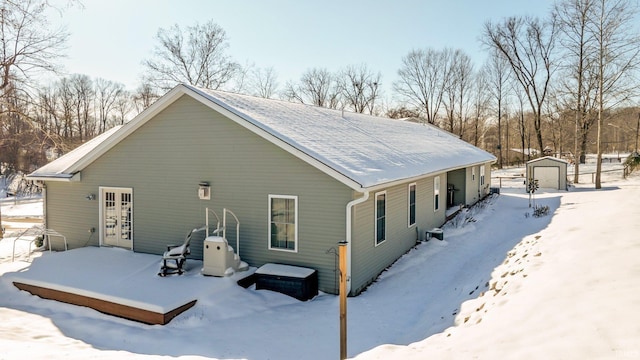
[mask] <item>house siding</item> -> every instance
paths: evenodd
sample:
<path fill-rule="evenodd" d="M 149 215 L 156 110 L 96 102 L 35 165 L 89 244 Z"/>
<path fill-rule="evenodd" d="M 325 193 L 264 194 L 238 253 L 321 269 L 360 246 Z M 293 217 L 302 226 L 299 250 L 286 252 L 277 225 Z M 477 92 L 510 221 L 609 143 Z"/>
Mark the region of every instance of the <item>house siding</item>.
<path fill-rule="evenodd" d="M 484 185 L 479 185 L 480 192 L 480 196 L 478 200 L 479 200 L 490 194 L 491 180 L 491 178 L 492 162 L 487 162 L 484 164 L 485 170 L 485 176 Z M 478 173 L 479 175 L 479 171 L 478 169 Z M 478 181 L 480 181 L 479 178 Z"/>
<path fill-rule="evenodd" d="M 480 200 L 481 189 L 479 185 L 480 183 L 480 171 L 479 166 L 474 166 L 466 168 L 466 196 L 465 205 L 469 206 L 475 203 Z M 473 170 L 471 169 L 475 169 L 475 178 L 473 175 Z M 488 165 L 487 168 L 491 168 Z"/>
<path fill-rule="evenodd" d="M 184 95 L 83 170 L 81 183 L 48 183 L 47 201 L 48 225 L 67 236 L 71 248 L 99 244 L 98 233 L 90 234 L 87 229 L 99 227 L 99 201 L 87 201 L 85 195 L 91 193 L 98 195 L 100 186 L 133 188 L 134 207 L 134 251 L 161 255 L 167 244 L 181 243 L 189 230 L 204 225 L 206 207 L 212 208 L 222 219 L 222 209 L 227 208 L 235 213 L 240 221 L 240 255 L 243 261 L 257 267 L 269 262 L 312 267 L 318 270 L 320 291 L 337 293 L 336 258 L 337 243 L 345 238 L 345 206 L 352 198 L 352 190 L 329 176 L 190 97 Z M 298 197 L 298 235 L 297 252 L 268 250 L 269 202 L 268 195 L 294 195 Z M 192 238 L 192 258 L 201 259 L 204 234 Z M 211 200 L 199 200 L 198 183 L 208 181 L 211 187 Z M 236 247 L 235 224 L 228 218 L 227 238 L 231 246 Z"/>
<path fill-rule="evenodd" d="M 380 191 L 386 191 L 387 210 L 386 215 L 386 241 L 376 246 L 375 241 L 375 195 L 373 192 L 369 199 L 363 203 L 355 206 L 353 210 L 352 247 L 351 246 L 352 256 L 351 295 L 357 295 L 384 270 L 415 245 L 417 240 L 424 240 L 426 230 L 442 225 L 445 220 L 446 186 L 443 191 L 442 184 L 446 184 L 446 175 L 441 173 L 440 205 L 438 211 L 434 211 L 434 177 L 429 177 L 416 181 L 416 225 L 408 227 L 408 183 L 391 187 Z"/>
<path fill-rule="evenodd" d="M 97 205 L 97 201 L 85 199 L 87 195 L 94 194 L 97 196 L 97 188 L 89 184 L 77 182 L 72 183 L 56 182 L 47 182 L 46 189 L 45 213 L 47 214 L 46 223 L 46 227 L 57 231 L 66 237 L 69 249 L 87 246 L 99 246 L 99 241 L 98 234 L 99 212 Z M 63 250 L 63 246 L 54 242 L 52 245 L 55 250 Z M 95 228 L 95 232 L 90 231 Z"/>

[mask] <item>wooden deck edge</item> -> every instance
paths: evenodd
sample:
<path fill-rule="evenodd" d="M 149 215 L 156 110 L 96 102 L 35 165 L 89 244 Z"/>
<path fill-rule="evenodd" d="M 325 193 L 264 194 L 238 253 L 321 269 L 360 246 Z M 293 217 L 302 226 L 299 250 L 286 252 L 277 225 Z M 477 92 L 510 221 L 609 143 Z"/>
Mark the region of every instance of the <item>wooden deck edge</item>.
<path fill-rule="evenodd" d="M 26 291 L 41 298 L 54 300 L 70 304 L 88 307 L 103 313 L 152 325 L 164 325 L 183 312 L 194 306 L 197 300 L 192 301 L 166 313 L 160 313 L 116 303 L 99 299 L 57 290 L 33 285 L 17 282 L 12 282 L 18 289 Z"/>
<path fill-rule="evenodd" d="M 164 314 L 163 315 L 163 323 L 160 325 L 163 325 L 168 323 L 174 318 L 183 312 L 194 306 L 196 304 L 197 300 L 193 300 L 188 303 L 181 306 Z"/>

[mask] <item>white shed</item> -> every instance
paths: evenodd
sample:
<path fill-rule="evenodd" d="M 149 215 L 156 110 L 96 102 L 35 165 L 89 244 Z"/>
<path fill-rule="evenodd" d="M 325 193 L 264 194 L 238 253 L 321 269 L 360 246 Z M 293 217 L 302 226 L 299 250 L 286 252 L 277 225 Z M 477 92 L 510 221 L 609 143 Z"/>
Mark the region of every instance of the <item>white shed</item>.
<path fill-rule="evenodd" d="M 540 188 L 567 190 L 567 168 L 568 162 L 551 156 L 547 156 L 529 161 L 526 167 L 526 178 L 528 179 L 532 178 L 538 180 L 538 184 Z"/>

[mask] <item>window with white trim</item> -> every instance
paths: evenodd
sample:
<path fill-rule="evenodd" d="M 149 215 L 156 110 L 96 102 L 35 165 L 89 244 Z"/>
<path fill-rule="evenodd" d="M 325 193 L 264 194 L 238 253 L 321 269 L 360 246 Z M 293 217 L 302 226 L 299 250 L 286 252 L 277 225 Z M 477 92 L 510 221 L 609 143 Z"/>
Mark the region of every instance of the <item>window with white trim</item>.
<path fill-rule="evenodd" d="M 269 249 L 276 250 L 280 250 L 296 252 L 297 248 L 298 228 L 297 229 L 298 219 L 298 197 L 285 195 L 269 195 Z"/>
<path fill-rule="evenodd" d="M 471 168 L 472 172 L 472 181 L 475 181 L 476 173 L 475 167 L 473 167 Z"/>
<path fill-rule="evenodd" d="M 380 244 L 386 240 L 386 192 L 375 193 L 375 244 L 376 246 Z"/>
<path fill-rule="evenodd" d="M 485 165 L 481 165 L 483 166 L 480 166 L 480 185 L 484 185 L 485 183 Z"/>
<path fill-rule="evenodd" d="M 408 227 L 415 225 L 416 221 L 416 183 L 413 183 L 408 185 Z"/>
<path fill-rule="evenodd" d="M 439 209 L 440 197 L 440 178 L 441 177 L 437 176 L 434 179 L 434 211 L 440 210 Z"/>

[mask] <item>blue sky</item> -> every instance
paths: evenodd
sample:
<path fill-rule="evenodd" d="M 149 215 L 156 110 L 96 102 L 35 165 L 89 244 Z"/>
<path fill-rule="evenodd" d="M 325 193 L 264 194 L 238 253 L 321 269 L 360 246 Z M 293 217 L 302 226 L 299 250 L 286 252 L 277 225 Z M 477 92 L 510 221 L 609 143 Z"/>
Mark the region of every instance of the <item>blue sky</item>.
<path fill-rule="evenodd" d="M 150 56 L 157 30 L 177 23 L 182 27 L 212 20 L 224 28 L 229 40 L 228 54 L 241 64 L 254 64 L 258 67 L 273 67 L 277 72 L 281 87 L 288 80 L 297 80 L 304 71 L 313 67 L 326 68 L 333 71 L 348 65 L 365 63 L 372 70 L 381 72 L 383 87 L 388 89 L 395 78 L 402 59 L 412 49 L 431 47 L 437 49 L 447 47 L 464 49 L 480 66 L 485 56 L 479 40 L 483 24 L 488 20 L 499 20 L 507 16 L 518 15 L 545 16 L 552 5 L 553 0 L 443 0 L 351 1 L 323 0 L 319 1 L 289 0 L 252 1 L 244 0 L 229 1 L 199 0 L 85 0 L 83 8 L 76 7 L 66 10 L 62 17 L 52 18 L 53 24 L 65 24 L 71 36 L 68 46 L 68 57 L 63 62 L 66 73 L 78 73 L 124 83 L 130 90 L 138 85 L 143 68 L 140 62 Z"/>

